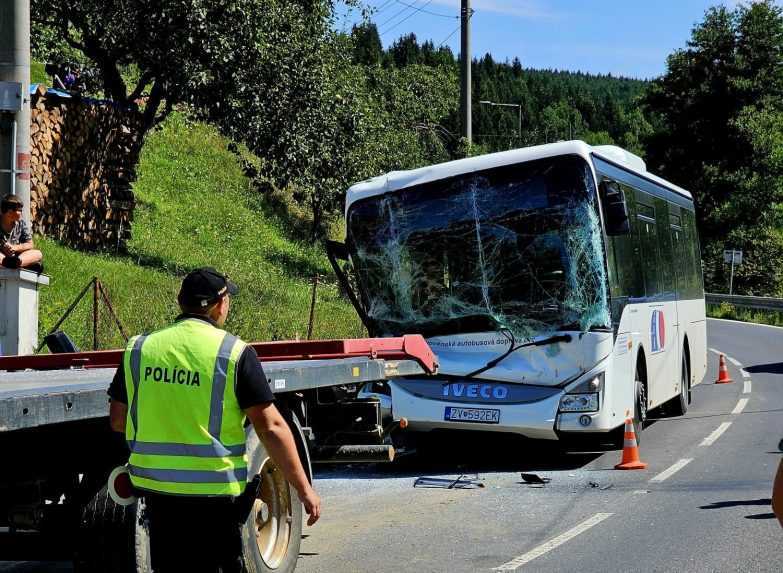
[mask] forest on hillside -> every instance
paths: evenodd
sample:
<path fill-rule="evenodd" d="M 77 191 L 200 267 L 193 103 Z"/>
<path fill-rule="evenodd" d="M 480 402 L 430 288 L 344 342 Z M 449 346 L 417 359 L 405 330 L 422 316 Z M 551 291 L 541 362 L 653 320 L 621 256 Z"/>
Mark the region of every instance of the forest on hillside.
<path fill-rule="evenodd" d="M 521 59 L 499 63 L 489 54 L 473 60 L 473 145 L 459 137 L 459 58 L 448 49 L 407 34 L 384 50 L 371 16 L 347 34 L 335 30 L 337 0 L 176 0 L 153 4 L 139 0 L 32 0 L 33 57 L 40 61 L 82 65 L 89 93 L 129 106 L 142 106 L 145 132 L 153 129 L 175 108 L 212 123 L 263 158 L 258 175 L 311 213 L 309 240 L 319 240 L 339 217 L 345 190 L 351 183 L 392 170 L 411 168 L 475 154 L 572 138 L 594 144 L 615 143 L 645 158 L 651 171 L 695 192 L 707 289 L 722 292 L 727 282 L 721 256 L 723 248 L 743 248 L 746 263 L 735 273 L 735 292 L 783 296 L 781 205 L 783 184 L 783 14 L 771 0 L 709 10 L 693 30 L 688 44 L 668 57 L 666 74 L 652 82 L 558 70 L 528 70 Z M 481 101 L 514 104 L 520 108 L 485 105 Z"/>

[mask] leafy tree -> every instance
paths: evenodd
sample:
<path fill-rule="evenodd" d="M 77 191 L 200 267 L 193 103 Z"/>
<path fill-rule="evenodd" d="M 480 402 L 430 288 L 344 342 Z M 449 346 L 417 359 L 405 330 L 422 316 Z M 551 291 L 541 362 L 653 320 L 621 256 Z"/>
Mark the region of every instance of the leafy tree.
<path fill-rule="evenodd" d="M 104 95 L 122 104 L 131 105 L 143 95 L 145 124 L 149 128 L 164 117 L 179 102 L 201 103 L 209 96 L 216 107 L 226 85 L 234 87 L 243 70 L 259 57 L 293 48 L 292 52 L 307 56 L 307 49 L 323 40 L 333 8 L 331 0 L 169 0 L 162 2 L 147 0 L 33 0 L 31 10 L 34 36 L 42 38 L 56 34 L 63 44 L 84 54 L 98 69 Z M 127 85 L 122 70 L 131 64 L 139 70 L 133 85 Z M 257 86 L 245 85 L 244 90 L 252 90 Z"/>
<path fill-rule="evenodd" d="M 779 231 L 781 226 L 780 205 L 783 200 L 783 174 L 781 170 L 783 102 L 783 17 L 780 8 L 769 0 L 740 6 L 733 10 L 718 6 L 707 11 L 703 21 L 695 27 L 687 47 L 669 56 L 667 73 L 653 83 L 644 98 L 644 103 L 658 129 L 649 140 L 648 155 L 651 168 L 694 192 L 704 256 L 707 288 L 723 290 L 729 281 L 721 257 L 724 248 L 742 248 L 745 253 L 743 264 L 736 272 L 735 284 L 740 292 L 759 294 L 780 293 L 783 285 L 779 269 L 783 261 L 783 251 Z"/>
<path fill-rule="evenodd" d="M 353 60 L 355 64 L 370 65 L 377 65 L 382 63 L 384 55 L 383 48 L 377 26 L 371 22 L 353 26 L 351 34 L 351 38 L 353 43 Z"/>

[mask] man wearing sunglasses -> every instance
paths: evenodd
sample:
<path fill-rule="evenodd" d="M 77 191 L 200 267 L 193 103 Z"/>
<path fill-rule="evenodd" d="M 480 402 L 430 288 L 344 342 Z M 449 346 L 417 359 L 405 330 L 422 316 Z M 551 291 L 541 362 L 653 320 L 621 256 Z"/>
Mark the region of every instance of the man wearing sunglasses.
<path fill-rule="evenodd" d="M 24 268 L 38 272 L 42 272 L 42 253 L 34 247 L 31 233 L 28 224 L 22 220 L 23 204 L 18 196 L 10 194 L 4 197 L 0 203 L 0 265 L 7 268 Z"/>

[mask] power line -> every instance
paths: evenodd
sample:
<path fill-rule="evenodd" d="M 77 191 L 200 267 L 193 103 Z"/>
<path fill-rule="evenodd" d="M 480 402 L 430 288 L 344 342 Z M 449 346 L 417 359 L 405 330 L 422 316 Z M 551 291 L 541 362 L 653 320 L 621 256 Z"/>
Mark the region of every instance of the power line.
<path fill-rule="evenodd" d="M 445 14 L 431 11 L 422 9 L 425 7 L 420 7 L 422 8 L 418 8 L 418 11 L 426 14 L 451 19 L 459 19 L 460 16 L 456 15 Z M 396 3 L 413 8 L 415 8 L 415 6 L 402 1 L 403 0 L 394 0 Z"/>
<path fill-rule="evenodd" d="M 377 27 L 380 28 L 384 26 L 405 12 L 410 8 L 407 7 L 403 7 L 402 9 L 386 20 L 381 24 Z"/>
<path fill-rule="evenodd" d="M 387 0 L 375 8 L 376 12 L 375 13 L 376 15 L 383 11 L 388 7 L 394 2 L 397 0 Z"/>
<path fill-rule="evenodd" d="M 388 28 L 383 32 L 379 35 L 384 35 L 388 33 L 395 28 L 419 12 L 425 7 L 429 5 L 434 0 L 428 0 L 421 8 L 417 8 L 412 12 L 404 18 L 399 21 L 395 24 Z"/>
<path fill-rule="evenodd" d="M 438 48 L 442 47 L 455 33 L 461 29 L 461 24 L 460 24 L 438 45 Z"/>
<path fill-rule="evenodd" d="M 455 33 L 461 29 L 461 22 L 438 46 L 438 48 L 442 47 Z M 472 17 L 475 13 L 475 9 L 471 9 L 470 13 L 468 17 L 468 20 L 472 19 Z"/>

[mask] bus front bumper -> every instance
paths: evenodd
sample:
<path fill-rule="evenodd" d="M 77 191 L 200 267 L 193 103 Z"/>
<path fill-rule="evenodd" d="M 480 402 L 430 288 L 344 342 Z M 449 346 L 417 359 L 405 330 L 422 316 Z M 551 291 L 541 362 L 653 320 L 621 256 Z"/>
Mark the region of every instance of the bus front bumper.
<path fill-rule="evenodd" d="M 559 403 L 562 392 L 558 391 L 541 400 L 522 404 L 506 404 L 494 402 L 455 402 L 417 396 L 391 381 L 389 385 L 392 392 L 392 408 L 395 419 L 407 418 L 410 430 L 427 431 L 437 429 L 457 429 L 481 431 L 514 433 L 533 439 L 558 440 L 555 427 Z M 450 407 L 468 410 L 484 410 L 497 411 L 497 421 L 461 421 L 447 418 Z"/>

